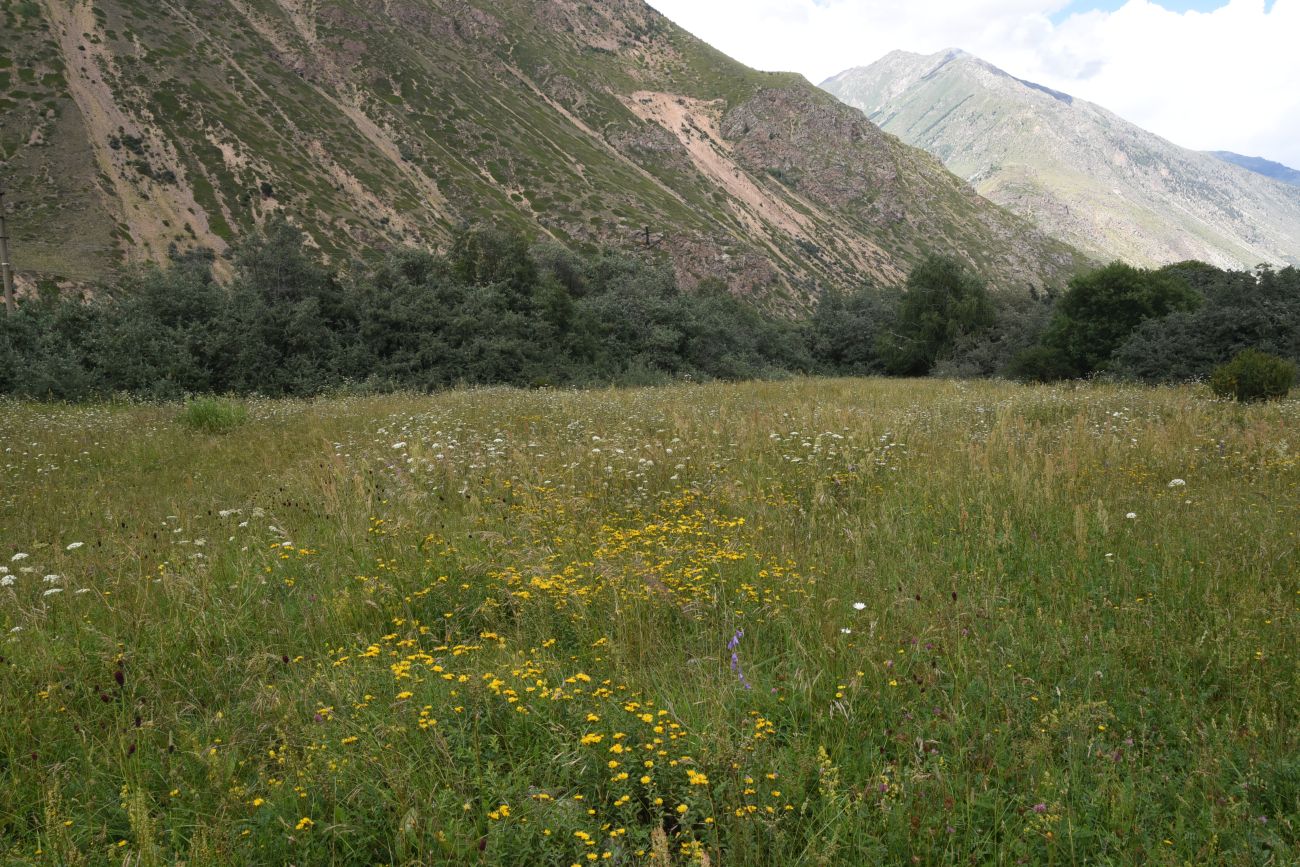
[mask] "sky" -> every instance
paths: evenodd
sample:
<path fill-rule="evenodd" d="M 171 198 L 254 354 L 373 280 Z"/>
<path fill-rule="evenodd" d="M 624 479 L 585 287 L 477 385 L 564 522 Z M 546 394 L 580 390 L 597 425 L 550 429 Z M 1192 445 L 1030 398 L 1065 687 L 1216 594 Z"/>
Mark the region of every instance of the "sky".
<path fill-rule="evenodd" d="M 930 54 L 949 48 L 962 48 L 1019 77 L 1092 101 L 1182 146 L 1199 150 L 1225 150 L 1272 159 L 1300 169 L 1300 0 L 978 0 L 648 0 L 653 6 L 683 27 L 738 60 L 758 69 L 800 72 L 815 84 L 850 67 L 867 65 L 894 49 Z"/>

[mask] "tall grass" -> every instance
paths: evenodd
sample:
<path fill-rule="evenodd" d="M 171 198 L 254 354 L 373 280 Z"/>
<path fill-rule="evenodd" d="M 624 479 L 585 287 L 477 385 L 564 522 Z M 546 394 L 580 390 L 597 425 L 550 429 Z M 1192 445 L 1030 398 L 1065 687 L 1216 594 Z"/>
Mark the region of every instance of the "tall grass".
<path fill-rule="evenodd" d="M 249 404 L 250 423 L 224 437 L 199 439 L 173 423 L 176 407 L 1 404 L 0 564 L 0 852 L 13 863 L 708 864 L 1284 864 L 1299 861 L 1300 771 L 1298 403 L 1233 406 L 1194 389 L 1028 388 L 1008 384 L 834 380 L 567 393 L 500 390 Z"/>
<path fill-rule="evenodd" d="M 243 425 L 248 420 L 248 413 L 243 404 L 230 400 L 208 397 L 202 397 L 191 400 L 185 404 L 178 416 L 180 423 L 195 430 L 211 434 L 222 434 L 227 433 Z"/>

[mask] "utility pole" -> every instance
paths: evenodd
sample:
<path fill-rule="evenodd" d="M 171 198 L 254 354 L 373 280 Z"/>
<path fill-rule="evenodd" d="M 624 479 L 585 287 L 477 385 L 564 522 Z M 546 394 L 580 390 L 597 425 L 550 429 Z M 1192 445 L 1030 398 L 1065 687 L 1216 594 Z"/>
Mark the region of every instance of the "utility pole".
<path fill-rule="evenodd" d="M 0 278 L 3 282 L 4 301 L 7 315 L 12 315 L 16 313 L 16 304 L 13 275 L 8 246 L 8 238 L 6 226 L 4 201 L 5 191 L 0 186 Z"/>

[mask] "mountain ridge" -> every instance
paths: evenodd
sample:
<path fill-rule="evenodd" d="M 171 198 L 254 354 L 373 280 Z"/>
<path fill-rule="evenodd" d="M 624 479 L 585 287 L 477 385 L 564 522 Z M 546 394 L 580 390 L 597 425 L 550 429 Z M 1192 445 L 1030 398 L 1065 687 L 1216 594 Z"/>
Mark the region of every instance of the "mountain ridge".
<path fill-rule="evenodd" d="M 806 306 L 823 287 L 852 287 L 865 279 L 894 284 L 930 249 L 957 252 L 1000 289 L 1061 283 L 1087 262 L 1086 257 L 982 198 L 926 153 L 906 146 L 794 74 L 751 71 L 690 35 L 639 0 L 589 4 L 568 0 L 385 0 L 381 8 L 355 0 L 161 0 L 29 0 L 4 6 L 2 24 L 22 37 L 0 52 L 0 159 L 13 183 L 15 258 L 37 274 L 89 277 L 200 245 L 221 252 L 272 214 L 286 214 L 332 260 L 343 262 L 365 250 L 444 245 L 464 223 L 500 222 L 577 247 L 608 245 L 668 258 L 686 288 L 715 277 L 735 291 L 787 308 Z"/>
<path fill-rule="evenodd" d="M 1260 263 L 1300 264 L 1300 191 L 1165 140 L 1092 103 L 1019 78 L 965 51 L 951 49 L 928 56 L 896 50 L 870 65 L 846 70 L 820 85 L 908 143 L 926 148 L 988 198 L 1034 221 L 1046 231 L 1098 257 L 1151 266 L 1198 258 L 1223 267 L 1248 268 Z"/>
<path fill-rule="evenodd" d="M 1228 162 L 1269 178 L 1292 185 L 1300 186 L 1300 171 L 1278 162 L 1259 157 L 1246 156 L 1228 151 L 1211 151 L 1207 153 L 1218 159 Z"/>

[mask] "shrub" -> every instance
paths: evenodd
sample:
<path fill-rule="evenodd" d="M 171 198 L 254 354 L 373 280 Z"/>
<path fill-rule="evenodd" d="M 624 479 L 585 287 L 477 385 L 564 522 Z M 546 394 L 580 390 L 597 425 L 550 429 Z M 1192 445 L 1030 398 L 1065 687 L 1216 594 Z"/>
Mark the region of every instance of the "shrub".
<path fill-rule="evenodd" d="M 1074 378 L 1080 374 L 1060 348 L 1040 345 L 1023 350 L 1014 357 L 1008 365 L 1005 372 L 1009 377 L 1022 381 L 1045 383 Z"/>
<path fill-rule="evenodd" d="M 1249 349 L 1240 353 L 1229 362 L 1215 369 L 1210 380 L 1210 386 L 1216 395 L 1241 401 L 1255 401 L 1284 398 L 1295 380 L 1296 367 L 1287 360 L 1253 349 Z"/>
<path fill-rule="evenodd" d="M 985 331 L 959 339 L 945 356 L 939 358 L 931 374 L 952 378 L 977 378 L 1003 375 L 1022 352 L 1037 345 L 1052 316 L 1052 307 L 1042 299 L 1026 294 L 1018 296 L 1002 296 L 992 299 L 995 312 L 995 323 Z"/>
<path fill-rule="evenodd" d="M 1144 320 L 1114 352 L 1106 369 L 1125 378 L 1171 383 L 1209 379 L 1215 367 L 1246 349 L 1257 349 L 1295 362 L 1300 360 L 1300 272 L 1291 267 L 1276 272 L 1262 268 L 1258 273 L 1227 271 L 1184 264 L 1163 269 L 1167 274 L 1179 269 L 1203 298 L 1203 305 L 1195 311 L 1176 311 L 1164 317 Z"/>
<path fill-rule="evenodd" d="M 178 418 L 179 422 L 193 429 L 212 434 L 220 434 L 228 432 L 244 424 L 248 417 L 247 409 L 241 404 L 233 401 L 213 398 L 200 398 L 187 403 Z"/>

